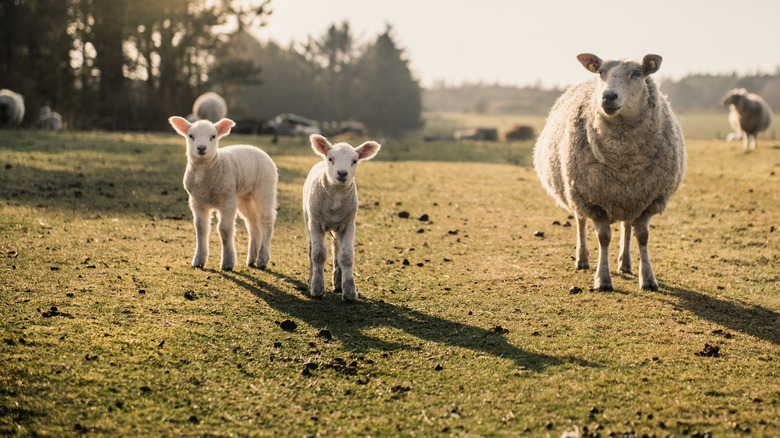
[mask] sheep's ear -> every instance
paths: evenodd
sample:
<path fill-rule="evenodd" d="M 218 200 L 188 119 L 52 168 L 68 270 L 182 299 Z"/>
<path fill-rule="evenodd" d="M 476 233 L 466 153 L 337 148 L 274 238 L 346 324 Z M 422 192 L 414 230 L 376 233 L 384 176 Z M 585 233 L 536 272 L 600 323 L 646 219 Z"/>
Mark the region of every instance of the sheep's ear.
<path fill-rule="evenodd" d="M 377 154 L 381 147 L 381 145 L 373 141 L 369 141 L 364 143 L 360 146 L 355 149 L 357 153 L 358 152 L 360 160 L 368 160 L 372 158 Z"/>
<path fill-rule="evenodd" d="M 236 124 L 231 119 L 223 118 L 218 122 L 214 125 L 217 130 L 218 138 L 221 138 L 229 134 L 231 129 Z"/>
<path fill-rule="evenodd" d="M 316 134 L 312 134 L 310 137 L 311 146 L 315 153 L 323 157 L 327 157 L 327 153 L 332 147 L 326 138 L 320 135 Z"/>
<path fill-rule="evenodd" d="M 643 58 L 642 65 L 642 72 L 645 77 L 656 72 L 660 69 L 660 67 L 662 60 L 662 56 L 652 54 L 648 54 Z"/>
<path fill-rule="evenodd" d="M 589 71 L 593 73 L 597 73 L 604 62 L 597 56 L 593 54 L 588 53 L 584 53 L 577 56 L 578 61 Z"/>
<path fill-rule="evenodd" d="M 188 135 L 188 131 L 191 125 L 192 124 L 182 117 L 176 116 L 171 116 L 168 120 L 175 130 L 181 135 L 186 137 Z"/>

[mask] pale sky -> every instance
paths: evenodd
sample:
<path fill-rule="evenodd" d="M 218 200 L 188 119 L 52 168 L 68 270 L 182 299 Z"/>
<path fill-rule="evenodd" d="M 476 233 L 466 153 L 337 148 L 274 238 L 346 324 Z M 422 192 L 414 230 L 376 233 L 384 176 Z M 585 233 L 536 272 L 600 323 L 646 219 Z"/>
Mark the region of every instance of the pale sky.
<path fill-rule="evenodd" d="M 272 40 L 287 48 L 291 42 L 305 42 L 308 36 L 320 38 L 331 24 L 349 21 L 354 38 L 363 43 L 373 41 L 390 23 L 397 46 L 403 50 L 414 76 L 426 88 L 443 79 L 447 85 L 458 85 L 466 81 L 522 86 L 540 84 L 546 87 L 572 85 L 588 78 L 590 74 L 578 64 L 576 55 L 587 51 L 605 59 L 640 58 L 650 52 L 664 57 L 659 77 L 677 79 L 691 73 L 775 73 L 780 65 L 780 0 L 625 0 L 615 1 L 583 0 L 579 1 L 551 0 L 518 1 L 494 0 L 271 0 L 273 14 L 266 18 L 267 25 L 252 32 L 262 41 Z"/>

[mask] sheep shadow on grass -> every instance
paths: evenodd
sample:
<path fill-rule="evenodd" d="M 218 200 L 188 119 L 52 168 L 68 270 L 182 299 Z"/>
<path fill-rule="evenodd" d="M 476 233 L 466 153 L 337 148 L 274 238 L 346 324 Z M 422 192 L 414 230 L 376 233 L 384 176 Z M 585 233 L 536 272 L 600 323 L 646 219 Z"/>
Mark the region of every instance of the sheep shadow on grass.
<path fill-rule="evenodd" d="M 600 365 L 570 356 L 559 357 L 527 351 L 509 343 L 504 335 L 495 331 L 449 320 L 381 300 L 362 297 L 353 303 L 346 303 L 332 294 L 326 294 L 325 299 L 312 299 L 305 296 L 306 285 L 279 273 L 268 270 L 264 272 L 276 276 L 279 280 L 289 283 L 300 293 L 291 295 L 277 286 L 261 279 L 241 272 L 221 272 L 222 276 L 265 302 L 271 307 L 314 328 L 328 328 L 335 339 L 344 344 L 347 349 L 358 351 L 373 349 L 384 351 L 405 350 L 422 350 L 424 345 L 410 345 L 401 341 L 390 341 L 364 333 L 370 329 L 384 326 L 401 331 L 422 341 L 428 341 L 467 349 L 479 353 L 513 360 L 518 367 L 537 372 L 549 367 L 568 363 L 586 367 L 595 367 Z"/>

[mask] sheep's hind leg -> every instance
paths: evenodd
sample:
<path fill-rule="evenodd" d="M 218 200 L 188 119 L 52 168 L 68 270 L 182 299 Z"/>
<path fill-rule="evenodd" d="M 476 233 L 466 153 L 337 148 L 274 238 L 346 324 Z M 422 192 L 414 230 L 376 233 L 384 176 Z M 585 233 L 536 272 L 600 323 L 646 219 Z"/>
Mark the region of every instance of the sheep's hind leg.
<path fill-rule="evenodd" d="M 333 239 L 333 248 L 332 253 L 334 254 L 333 261 L 333 270 L 332 283 L 334 291 L 338 293 L 342 291 L 342 271 L 341 267 L 339 263 L 340 245 L 339 246 L 340 240 L 338 232 Z"/>
<path fill-rule="evenodd" d="M 608 219 L 597 219 L 594 223 L 599 244 L 599 259 L 597 268 L 594 279 L 594 288 L 600 291 L 613 291 L 613 285 L 609 269 L 609 246 L 611 238 L 611 227 Z"/>
<path fill-rule="evenodd" d="M 652 215 L 647 215 L 639 218 L 634 224 L 639 251 L 640 258 L 639 265 L 639 284 L 642 289 L 654 291 L 658 291 L 658 284 L 654 275 L 652 267 L 650 262 L 648 249 L 649 229 L 649 222 Z"/>
<path fill-rule="evenodd" d="M 338 258 L 338 264 L 341 271 L 341 283 L 342 299 L 346 301 L 353 301 L 357 299 L 358 295 L 353 277 L 354 251 L 355 224 L 351 222 L 337 237 L 339 250 L 338 254 L 333 255 Z"/>
<path fill-rule="evenodd" d="M 581 216 L 579 214 L 575 214 L 577 225 L 577 234 L 576 257 L 576 267 L 578 270 L 582 269 L 586 270 L 590 268 L 589 263 L 589 253 L 587 245 L 587 217 Z"/>
<path fill-rule="evenodd" d="M 324 242 L 324 233 L 319 229 L 315 227 L 309 227 L 308 231 L 309 235 L 308 240 L 310 263 L 309 275 L 308 280 L 309 292 L 312 297 L 322 297 L 325 292 L 324 266 L 327 256 L 327 249 Z"/>
<path fill-rule="evenodd" d="M 219 209 L 219 221 L 218 228 L 222 243 L 222 249 L 221 270 L 231 271 L 235 265 L 236 253 L 234 241 L 235 235 L 235 221 L 238 207 L 234 204 Z"/>
<path fill-rule="evenodd" d="M 631 224 L 624 221 L 621 221 L 621 226 L 620 249 L 618 263 L 620 271 L 631 274 L 632 270 L 632 265 L 630 244 L 631 238 Z"/>
<path fill-rule="evenodd" d="M 209 254 L 209 244 L 210 222 L 211 215 L 210 210 L 191 204 L 191 208 L 194 218 L 194 224 L 196 231 L 196 250 L 192 262 L 192 266 L 196 268 L 201 268 L 205 267 Z"/>
<path fill-rule="evenodd" d="M 259 221 L 259 216 L 256 207 L 251 198 L 243 199 L 239 202 L 239 210 L 244 220 L 248 234 L 248 246 L 246 264 L 250 267 L 257 267 L 257 262 L 259 249 L 259 245 L 261 233 Z"/>

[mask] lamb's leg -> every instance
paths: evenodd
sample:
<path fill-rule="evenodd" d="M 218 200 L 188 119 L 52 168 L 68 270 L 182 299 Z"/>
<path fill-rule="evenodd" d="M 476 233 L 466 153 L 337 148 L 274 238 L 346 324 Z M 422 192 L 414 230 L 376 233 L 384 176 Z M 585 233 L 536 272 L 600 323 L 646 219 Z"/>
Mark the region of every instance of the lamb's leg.
<path fill-rule="evenodd" d="M 743 132 L 743 150 L 746 151 L 748 150 L 750 141 L 749 138 L 751 137 L 745 132 Z"/>
<path fill-rule="evenodd" d="M 327 258 L 327 249 L 324 241 L 325 235 L 319 227 L 310 225 L 308 228 L 308 241 L 310 261 L 309 277 L 308 278 L 309 292 L 312 297 L 322 297 L 325 292 L 324 269 L 324 265 Z"/>
<path fill-rule="evenodd" d="M 256 206 L 251 198 L 239 200 L 239 211 L 244 219 L 248 234 L 248 247 L 246 263 L 250 267 L 257 267 L 257 262 L 261 232 L 259 220 L 260 220 L 259 214 Z"/>
<path fill-rule="evenodd" d="M 630 224 L 622 220 L 621 226 L 620 249 L 618 263 L 620 271 L 631 274 L 632 269 L 632 265 L 630 244 L 631 238 L 631 224 Z"/>
<path fill-rule="evenodd" d="M 343 300 L 348 301 L 352 301 L 356 300 L 358 296 L 353 276 L 354 254 L 354 246 L 355 226 L 354 222 L 345 227 L 345 228 L 337 237 L 338 241 L 339 253 L 333 255 L 338 258 L 338 264 L 341 271 L 341 287 Z"/>
<path fill-rule="evenodd" d="M 237 211 L 236 203 L 234 202 L 220 208 L 219 213 L 219 220 L 218 229 L 222 243 L 222 249 L 221 270 L 231 271 L 235 265 L 236 253 L 234 241 L 235 233 L 235 222 Z"/>
<path fill-rule="evenodd" d="M 599 259 L 597 268 L 594 279 L 594 288 L 600 291 L 613 291 L 613 285 L 609 269 L 609 246 L 611 238 L 611 227 L 608 219 L 594 219 L 594 223 L 599 244 Z"/>
<path fill-rule="evenodd" d="M 658 284 L 654 275 L 652 267 L 650 262 L 648 248 L 647 244 L 649 236 L 649 222 L 652 215 L 642 215 L 634 224 L 635 231 L 638 245 L 640 258 L 639 275 L 639 283 L 642 289 L 654 291 L 658 291 Z"/>
<path fill-rule="evenodd" d="M 340 236 L 337 232 L 333 239 L 333 249 L 332 253 L 334 254 L 333 261 L 333 271 L 332 282 L 334 290 L 337 293 L 342 291 L 342 272 L 341 267 L 339 263 L 340 245 Z"/>
<path fill-rule="evenodd" d="M 589 251 L 587 245 L 587 218 L 578 214 L 575 214 L 577 225 L 576 263 L 576 269 L 589 269 Z"/>
<path fill-rule="evenodd" d="M 210 210 L 195 204 L 191 200 L 190 205 L 194 218 L 194 224 L 196 232 L 196 250 L 192 262 L 192 266 L 198 268 L 203 268 L 206 264 L 209 254 L 210 214 Z"/>
<path fill-rule="evenodd" d="M 274 230 L 274 225 L 276 212 L 272 211 L 270 214 L 266 212 L 261 212 L 260 227 L 261 231 L 260 246 L 258 250 L 258 254 L 255 266 L 260 269 L 265 269 L 270 259 L 271 253 L 271 242 Z"/>

